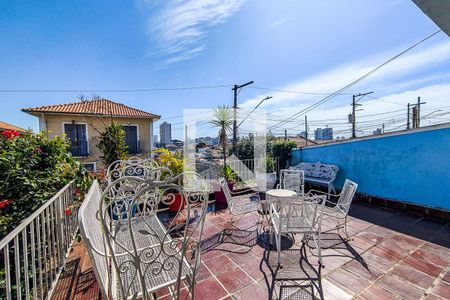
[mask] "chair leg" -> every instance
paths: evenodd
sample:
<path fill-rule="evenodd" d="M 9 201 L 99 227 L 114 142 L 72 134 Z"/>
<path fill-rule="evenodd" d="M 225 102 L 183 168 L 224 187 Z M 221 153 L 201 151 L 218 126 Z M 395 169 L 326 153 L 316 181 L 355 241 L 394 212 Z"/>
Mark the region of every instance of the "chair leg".
<path fill-rule="evenodd" d="M 281 234 L 277 234 L 276 238 L 277 244 L 276 242 L 278 262 L 278 266 L 281 266 Z"/>
<path fill-rule="evenodd" d="M 344 228 L 344 232 L 346 236 L 347 241 L 353 240 L 349 237 L 347 229 L 347 216 L 346 214 L 344 221 L 344 226 L 343 226 Z"/>
<path fill-rule="evenodd" d="M 332 190 L 334 195 L 336 195 L 336 191 L 333 183 L 330 183 L 331 189 Z"/>
<path fill-rule="evenodd" d="M 271 224 L 269 224 L 269 243 L 272 247 L 273 243 L 273 232 Z"/>
<path fill-rule="evenodd" d="M 316 247 L 316 249 L 318 253 L 319 260 L 318 261 L 321 267 L 324 268 L 325 266 L 323 265 L 321 253 L 320 238 L 320 232 L 317 236 L 317 238 L 315 234 L 312 234 L 313 239 Z"/>

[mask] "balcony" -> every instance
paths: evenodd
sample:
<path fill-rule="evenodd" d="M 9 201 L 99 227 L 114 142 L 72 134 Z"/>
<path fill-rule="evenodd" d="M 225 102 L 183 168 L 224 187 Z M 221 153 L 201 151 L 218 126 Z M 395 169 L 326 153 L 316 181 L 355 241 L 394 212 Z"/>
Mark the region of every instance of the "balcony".
<path fill-rule="evenodd" d="M 306 247 L 306 256 L 300 254 L 300 245 L 286 243 L 282 259 L 285 263 L 283 269 L 276 269 L 276 251 L 268 246 L 267 241 L 257 236 L 256 231 L 249 230 L 247 235 L 234 236 L 225 230 L 231 217 L 227 210 L 218 208 L 207 215 L 204 231 L 205 241 L 196 290 L 196 299 L 275 299 L 275 294 L 279 297 L 280 287 L 289 284 L 292 293 L 299 291 L 305 282 L 317 281 L 320 285 L 325 299 L 425 299 L 439 299 L 448 297 L 450 257 L 450 231 L 448 223 L 435 221 L 390 209 L 357 202 L 351 208 L 348 231 L 352 239 L 345 243 L 338 235 L 328 234 L 323 237 L 324 268 L 318 268 L 317 259 L 312 250 Z M 80 241 L 69 254 L 68 261 L 53 292 L 52 299 L 102 299 L 84 244 Z M 236 222 L 240 227 L 251 228 L 254 224 L 254 216 L 248 215 Z M 162 290 L 154 295 L 156 299 L 169 299 L 168 290 Z M 300 277 L 307 278 L 299 285 L 295 279 Z M 326 228 L 330 224 L 325 220 L 323 224 Z"/>

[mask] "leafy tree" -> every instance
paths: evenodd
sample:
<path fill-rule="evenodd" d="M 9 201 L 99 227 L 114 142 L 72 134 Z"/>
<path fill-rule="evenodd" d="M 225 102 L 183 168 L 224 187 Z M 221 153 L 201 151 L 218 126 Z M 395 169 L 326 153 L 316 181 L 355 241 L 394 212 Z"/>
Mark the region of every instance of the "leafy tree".
<path fill-rule="evenodd" d="M 125 132 L 123 129 L 122 125 L 111 121 L 111 124 L 106 128 L 104 132 L 100 132 L 100 140 L 97 146 L 102 153 L 101 158 L 105 167 L 107 167 L 117 160 L 126 159 L 126 155 L 128 154 L 128 147 L 125 141 Z"/>
<path fill-rule="evenodd" d="M 291 157 L 291 151 L 296 147 L 296 143 L 293 141 L 277 141 L 272 144 L 272 153 L 274 157 L 279 157 L 280 159 L 280 168 L 282 169 L 286 167 L 286 163 Z"/>
<path fill-rule="evenodd" d="M 254 157 L 254 141 L 253 137 L 243 137 L 238 140 L 236 148 L 237 150 L 237 157 L 242 160 L 247 159 L 253 159 Z"/>

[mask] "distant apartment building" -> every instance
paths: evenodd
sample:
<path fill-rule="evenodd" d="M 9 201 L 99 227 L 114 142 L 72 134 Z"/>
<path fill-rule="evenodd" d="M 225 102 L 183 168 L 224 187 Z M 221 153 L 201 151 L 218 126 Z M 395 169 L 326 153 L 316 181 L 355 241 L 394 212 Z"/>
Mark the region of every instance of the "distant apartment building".
<path fill-rule="evenodd" d="M 162 122 L 164 123 L 160 124 L 160 144 L 165 145 L 166 145 L 170 144 L 172 139 L 171 136 L 171 124 L 166 122 Z"/>
<path fill-rule="evenodd" d="M 212 146 L 210 145 L 214 145 L 214 140 L 215 142 L 214 138 L 207 136 L 205 137 L 201 137 L 196 139 L 197 144 L 198 143 L 203 142 L 207 145 Z"/>
<path fill-rule="evenodd" d="M 327 127 L 325 128 L 317 128 L 315 131 L 315 140 L 333 140 L 333 128 Z"/>
<path fill-rule="evenodd" d="M 158 135 L 154 135 L 153 138 L 153 146 L 156 147 L 156 146 L 159 142 L 159 138 Z"/>

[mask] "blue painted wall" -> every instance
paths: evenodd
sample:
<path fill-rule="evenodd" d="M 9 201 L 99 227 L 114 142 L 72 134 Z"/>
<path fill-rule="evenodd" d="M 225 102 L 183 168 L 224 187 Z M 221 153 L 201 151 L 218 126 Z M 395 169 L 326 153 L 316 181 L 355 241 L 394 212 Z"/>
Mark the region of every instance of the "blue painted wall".
<path fill-rule="evenodd" d="M 424 206 L 450 210 L 450 193 L 449 189 L 450 183 L 450 128 L 440 128 L 423 131 L 411 131 L 403 134 L 373 138 L 293 150 L 291 164 L 294 165 L 302 161 L 309 162 L 319 161 L 338 165 L 340 169 L 336 182 L 336 187 L 341 188 L 346 178 L 353 180 L 359 184 L 358 192 L 384 198 L 408 202 Z"/>

